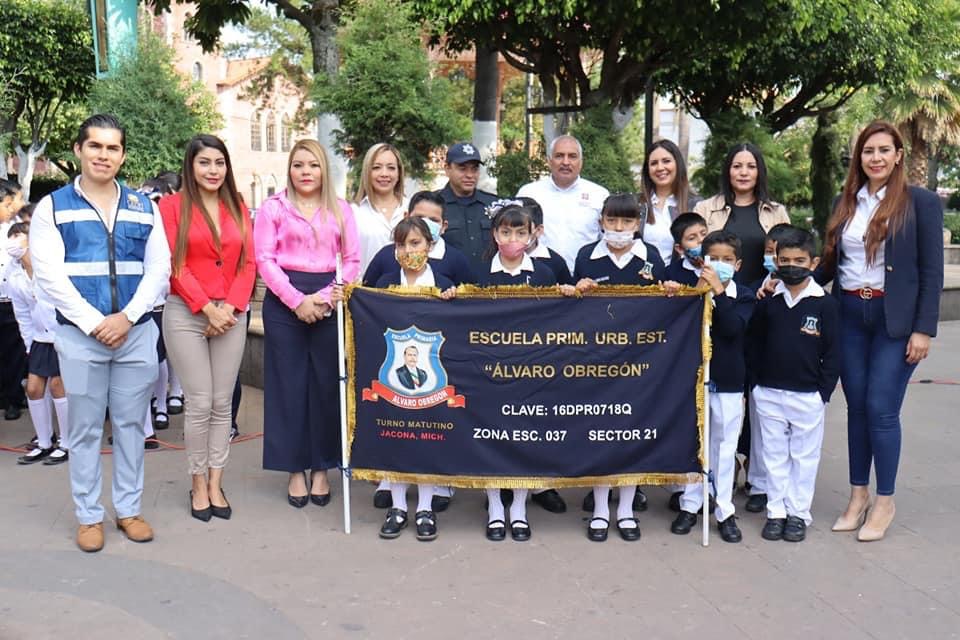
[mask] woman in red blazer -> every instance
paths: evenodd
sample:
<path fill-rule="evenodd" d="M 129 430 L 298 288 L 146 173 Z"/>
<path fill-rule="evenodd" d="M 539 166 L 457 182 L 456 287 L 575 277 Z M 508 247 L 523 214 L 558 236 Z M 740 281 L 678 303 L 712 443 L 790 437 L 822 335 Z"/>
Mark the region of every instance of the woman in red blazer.
<path fill-rule="evenodd" d="M 169 359 L 180 374 L 185 396 L 184 437 L 192 480 L 191 515 L 208 522 L 212 516 L 229 520 L 232 510 L 222 490 L 222 473 L 228 457 L 232 392 L 243 355 L 246 337 L 245 323 L 238 323 L 238 315 L 247 310 L 256 274 L 250 217 L 237 191 L 228 152 L 223 142 L 215 136 L 202 134 L 193 138 L 188 145 L 183 164 L 183 180 L 180 192 L 161 199 L 159 206 L 172 255 L 173 265 L 170 290 L 163 317 L 163 332 Z"/>

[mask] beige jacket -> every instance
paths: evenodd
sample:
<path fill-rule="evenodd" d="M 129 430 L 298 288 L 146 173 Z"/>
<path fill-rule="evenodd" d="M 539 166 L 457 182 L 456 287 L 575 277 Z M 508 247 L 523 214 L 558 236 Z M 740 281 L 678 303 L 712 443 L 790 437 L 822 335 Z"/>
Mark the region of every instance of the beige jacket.
<path fill-rule="evenodd" d="M 719 194 L 695 204 L 693 211 L 705 218 L 709 233 L 723 228 L 728 220 L 731 209 L 726 203 L 723 195 Z M 783 205 L 773 202 L 763 202 L 759 208 L 759 222 L 765 233 L 769 232 L 772 227 L 778 224 L 791 222 L 786 209 Z"/>

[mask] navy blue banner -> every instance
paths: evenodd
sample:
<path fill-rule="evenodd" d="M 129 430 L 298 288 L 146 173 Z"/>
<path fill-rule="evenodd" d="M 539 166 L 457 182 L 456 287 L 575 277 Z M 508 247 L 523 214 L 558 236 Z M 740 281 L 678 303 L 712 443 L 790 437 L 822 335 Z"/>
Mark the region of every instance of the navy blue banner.
<path fill-rule="evenodd" d="M 608 287 L 582 298 L 564 298 L 553 292 L 513 289 L 485 290 L 468 288 L 449 302 L 429 294 L 355 287 L 348 291 L 346 334 L 348 361 L 348 419 L 353 477 L 364 479 L 386 479 L 470 487 L 497 486 L 527 487 L 679 482 L 694 479 L 700 470 L 703 410 L 704 324 L 710 319 L 704 296 L 692 291 L 668 299 L 655 287 Z"/>

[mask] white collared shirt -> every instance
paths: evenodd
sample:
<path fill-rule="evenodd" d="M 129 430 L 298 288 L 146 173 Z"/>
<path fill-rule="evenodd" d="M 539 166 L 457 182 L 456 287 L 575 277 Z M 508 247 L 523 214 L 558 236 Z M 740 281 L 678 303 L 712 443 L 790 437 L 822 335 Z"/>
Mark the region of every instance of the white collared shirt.
<path fill-rule="evenodd" d="M 11 265 L 13 261 L 11 257 L 6 251 L 7 235 L 10 227 L 14 222 L 13 218 L 11 220 L 0 224 L 0 300 L 6 301 L 10 301 L 10 295 L 8 290 L 7 281 L 12 270 Z"/>
<path fill-rule="evenodd" d="M 736 284 L 732 278 L 726 286 L 724 291 L 724 295 L 732 300 L 736 300 L 738 291 Z M 711 296 L 711 301 L 714 307 L 716 306 L 715 296 Z"/>
<path fill-rule="evenodd" d="M 850 290 L 864 288 L 883 289 L 885 282 L 885 244 L 880 242 L 873 264 L 868 261 L 865 239 L 868 227 L 879 205 L 886 193 L 886 185 L 871 196 L 865 183 L 858 192 L 855 214 L 842 232 L 840 240 L 843 258 L 838 267 L 838 278 L 841 288 Z"/>
<path fill-rule="evenodd" d="M 428 258 L 438 260 L 442 260 L 445 255 L 445 241 L 442 236 L 437 239 L 428 254 Z"/>
<path fill-rule="evenodd" d="M 609 258 L 615 265 L 619 269 L 624 269 L 634 257 L 638 257 L 645 261 L 647 260 L 647 250 L 645 244 L 641 241 L 635 240 L 629 250 L 618 257 L 613 254 L 605 241 L 601 240 L 596 245 L 590 256 L 591 260 L 601 259 L 605 257 Z"/>
<path fill-rule="evenodd" d="M 33 342 L 53 343 L 57 326 L 56 311 L 51 301 L 36 284 L 36 280 L 28 275 L 20 262 L 13 262 L 9 271 L 8 290 L 13 306 L 15 315 L 26 350 L 30 351 Z"/>
<path fill-rule="evenodd" d="M 682 267 L 688 270 L 693 271 L 698 278 L 702 275 L 702 267 L 697 267 L 692 264 L 686 256 L 683 256 Z"/>
<path fill-rule="evenodd" d="M 549 249 L 546 244 L 544 244 L 541 238 L 533 248 L 526 253 L 532 258 L 543 258 L 550 259 L 550 253 Z"/>
<path fill-rule="evenodd" d="M 52 196 L 46 196 L 36 206 L 31 222 L 29 237 L 29 248 L 36 281 L 53 303 L 56 309 L 88 335 L 103 321 L 104 315 L 84 299 L 68 277 L 64 266 L 65 248 L 62 237 L 53 220 Z M 169 285 L 171 269 L 171 254 L 156 202 L 152 202 L 154 223 L 146 244 L 143 263 L 144 269 L 141 281 L 134 295 L 122 311 L 132 323 L 136 323 L 144 313 L 152 311 L 155 302 Z M 74 184 L 81 196 L 78 176 Z"/>
<path fill-rule="evenodd" d="M 409 202 L 409 198 L 404 197 L 391 215 L 389 221 L 382 213 L 375 209 L 366 195 L 359 204 L 353 207 L 356 220 L 357 230 L 360 247 L 360 269 L 359 273 L 363 274 L 379 250 L 386 245 L 393 243 L 393 230 L 403 218 Z"/>
<path fill-rule="evenodd" d="M 417 274 L 415 278 L 412 282 L 406 281 L 406 276 L 403 270 L 401 268 L 400 276 L 401 286 L 408 286 L 412 287 L 416 286 L 425 287 L 432 287 L 436 286 L 435 278 L 431 267 L 428 263 L 423 270 Z"/>
<path fill-rule="evenodd" d="M 524 185 L 517 193 L 517 197 L 529 197 L 535 199 L 542 208 L 544 217 L 544 232 L 539 241 L 561 255 L 567 263 L 569 270 L 573 272 L 577 253 L 581 247 L 596 241 L 600 236 L 599 218 L 604 201 L 609 195 L 609 191 L 601 186 L 579 176 L 570 187 L 564 189 L 556 185 L 551 176 L 547 176 L 535 182 Z"/>
<path fill-rule="evenodd" d="M 654 211 L 654 223 L 646 222 L 643 229 L 643 240 L 656 247 L 665 265 L 669 266 L 673 254 L 674 240 L 670 229 L 672 222 L 670 211 L 671 206 L 676 207 L 676 198 L 671 194 L 660 208 L 658 197 L 654 191 L 649 198 Z"/>
<path fill-rule="evenodd" d="M 807 297 L 823 297 L 825 293 L 822 287 L 810 276 L 806 285 L 795 299 L 783 281 L 779 281 L 772 296 L 783 295 L 788 308 L 793 308 L 802 300 Z"/>
<path fill-rule="evenodd" d="M 512 276 L 516 276 L 525 271 L 533 272 L 535 269 L 532 259 L 529 255 L 524 254 L 518 267 L 514 269 L 507 269 L 501 262 L 499 252 L 492 257 L 491 264 L 490 273 L 504 272 Z"/>

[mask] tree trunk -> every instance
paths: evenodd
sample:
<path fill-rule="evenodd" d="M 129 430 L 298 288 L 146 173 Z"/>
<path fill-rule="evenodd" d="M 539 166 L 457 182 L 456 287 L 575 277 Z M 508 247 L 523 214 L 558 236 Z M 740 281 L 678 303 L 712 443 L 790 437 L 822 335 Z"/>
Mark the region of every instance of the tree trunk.
<path fill-rule="evenodd" d="M 822 113 L 817 116 L 817 127 L 812 137 L 810 152 L 811 163 L 810 172 L 810 179 L 812 195 L 811 202 L 813 209 L 813 227 L 822 237 L 832 211 L 832 203 L 839 187 L 839 182 L 843 172 L 839 149 L 839 137 L 834 127 L 838 118 L 834 111 L 826 114 Z"/>
<path fill-rule="evenodd" d="M 472 135 L 472 142 L 478 149 L 485 162 L 495 157 L 497 153 L 498 130 L 497 123 L 499 78 L 498 55 L 497 49 L 475 46 L 476 56 L 474 92 L 474 105 Z M 485 164 L 482 168 L 478 184 L 479 188 L 496 193 L 496 181 L 488 175 Z"/>
<path fill-rule="evenodd" d="M 543 107 L 554 107 L 557 103 L 557 88 L 555 80 L 548 74 L 540 74 L 540 80 L 542 89 L 543 103 Z M 559 135 L 556 125 L 555 114 L 551 113 L 544 113 L 543 118 L 543 129 L 545 142 L 547 146 Z"/>
<path fill-rule="evenodd" d="M 909 184 L 917 186 L 926 186 L 929 152 L 929 145 L 922 135 L 916 123 L 911 120 L 901 126 L 901 130 L 906 129 L 908 139 L 910 146 L 910 153 L 906 159 L 907 179 Z"/>
<path fill-rule="evenodd" d="M 15 148 L 18 159 L 18 180 L 20 184 L 24 201 L 29 202 L 31 184 L 35 168 L 36 159 L 44 153 L 47 142 L 40 143 L 33 140 L 26 150 L 18 143 Z"/>
<path fill-rule="evenodd" d="M 335 76 L 338 72 L 339 64 L 339 53 L 336 43 L 336 30 L 339 17 L 339 0 L 326 0 L 314 3 L 313 20 L 310 24 L 303 24 L 309 33 L 313 58 L 313 71 L 315 75 Z M 317 122 L 317 139 L 327 152 L 330 165 L 330 178 L 336 192 L 341 197 L 346 197 L 348 166 L 347 160 L 338 150 L 334 134 L 341 126 L 338 118 L 332 114 L 319 114 Z M 366 149 L 354 151 L 362 156 Z"/>
<path fill-rule="evenodd" d="M 927 189 L 936 192 L 939 185 L 939 170 L 941 159 L 941 153 L 939 149 L 935 152 L 930 154 L 929 159 L 928 172 L 926 184 Z"/>

